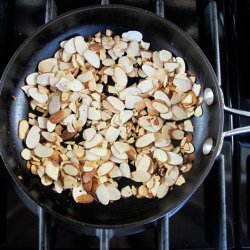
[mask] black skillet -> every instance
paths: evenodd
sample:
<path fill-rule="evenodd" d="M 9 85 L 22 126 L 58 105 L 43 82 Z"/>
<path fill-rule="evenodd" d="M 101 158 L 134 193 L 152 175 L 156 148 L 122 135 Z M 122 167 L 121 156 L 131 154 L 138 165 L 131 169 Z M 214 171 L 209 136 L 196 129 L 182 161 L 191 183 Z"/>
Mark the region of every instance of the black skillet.
<path fill-rule="evenodd" d="M 223 102 L 214 71 L 203 53 L 194 41 L 179 28 L 170 22 L 147 11 L 126 6 L 111 5 L 107 6 L 98 6 L 83 8 L 67 13 L 44 25 L 31 37 L 26 40 L 16 52 L 8 64 L 1 80 L 0 98 L 0 151 L 6 167 L 20 195 L 27 205 L 31 207 L 36 204 L 52 215 L 66 222 L 71 222 L 76 225 L 84 225 L 88 227 L 103 228 L 116 228 L 138 226 L 155 220 L 181 206 L 194 192 L 201 184 L 209 172 L 220 149 L 221 142 L 223 138 Z M 23 148 L 23 144 L 16 134 L 19 120 L 26 119 L 29 108 L 28 101 L 20 87 L 24 85 L 25 77 L 32 72 L 35 72 L 39 61 L 52 56 L 59 47 L 59 42 L 77 34 L 87 37 L 99 31 L 104 32 L 107 28 L 112 29 L 116 35 L 129 30 L 139 30 L 143 35 L 143 40 L 150 42 L 153 50 L 166 49 L 185 59 L 188 69 L 195 73 L 198 83 L 202 84 L 202 89 L 211 88 L 214 94 L 214 103 L 209 106 L 203 103 L 203 116 L 199 118 L 193 118 L 195 129 L 194 137 L 195 153 L 195 160 L 192 170 L 185 175 L 186 183 L 180 187 L 176 187 L 163 199 L 139 199 L 131 198 L 115 202 L 106 206 L 96 203 L 85 205 L 76 203 L 66 194 L 58 194 L 52 191 L 51 187 L 44 187 L 40 182 L 40 178 L 34 176 L 26 169 L 24 160 L 20 157 L 20 153 Z M 203 154 L 203 143 L 208 137 L 213 139 L 212 151 L 207 155 Z M 12 96 L 16 96 L 16 100 L 12 100 Z M 21 181 L 18 176 L 22 177 Z"/>

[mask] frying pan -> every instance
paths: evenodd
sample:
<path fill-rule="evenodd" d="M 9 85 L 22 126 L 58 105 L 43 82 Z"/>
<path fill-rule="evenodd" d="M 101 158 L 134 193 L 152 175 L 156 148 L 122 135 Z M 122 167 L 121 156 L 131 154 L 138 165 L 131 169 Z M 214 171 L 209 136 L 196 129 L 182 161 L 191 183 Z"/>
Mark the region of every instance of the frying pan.
<path fill-rule="evenodd" d="M 44 25 L 32 36 L 27 39 L 15 53 L 6 68 L 1 80 L 0 98 L 0 149 L 2 158 L 14 184 L 23 199 L 29 207 L 36 204 L 47 212 L 61 220 L 78 225 L 95 228 L 116 228 L 136 226 L 151 222 L 180 207 L 194 192 L 201 184 L 210 170 L 220 149 L 224 137 L 223 128 L 223 98 L 214 72 L 206 57 L 194 41 L 179 28 L 172 23 L 150 12 L 136 8 L 117 5 L 97 6 L 79 9 L 65 14 Z M 203 104 L 203 117 L 193 119 L 195 130 L 193 137 L 195 148 L 195 159 L 192 170 L 185 175 L 186 183 L 180 187 L 175 187 L 164 199 L 141 199 L 131 198 L 115 202 L 106 206 L 97 203 L 87 204 L 77 204 L 66 194 L 58 194 L 52 191 L 51 187 L 45 187 L 40 183 L 40 179 L 32 175 L 26 168 L 24 160 L 20 157 L 20 153 L 24 146 L 17 134 L 18 122 L 22 119 L 26 119 L 29 108 L 28 101 L 20 87 L 24 85 L 26 75 L 36 71 L 39 61 L 53 56 L 54 52 L 59 48 L 59 42 L 77 34 L 87 37 L 99 31 L 104 33 L 107 28 L 112 29 L 115 34 L 120 34 L 129 30 L 139 30 L 143 35 L 143 40 L 151 43 L 152 50 L 167 49 L 177 56 L 181 56 L 185 60 L 189 70 L 195 73 L 197 80 L 202 86 L 203 92 L 208 87 L 213 95 L 213 103 Z M 16 97 L 14 101 L 12 96 Z"/>

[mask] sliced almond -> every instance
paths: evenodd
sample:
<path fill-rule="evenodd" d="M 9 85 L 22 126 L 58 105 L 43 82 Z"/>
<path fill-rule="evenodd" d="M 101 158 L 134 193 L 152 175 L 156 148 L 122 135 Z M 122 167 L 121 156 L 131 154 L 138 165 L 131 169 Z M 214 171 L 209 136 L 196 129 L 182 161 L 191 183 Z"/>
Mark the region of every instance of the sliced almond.
<path fill-rule="evenodd" d="M 122 34 L 122 38 L 125 38 L 126 40 L 139 42 L 142 41 L 143 36 L 142 35 L 139 31 L 129 31 L 127 32 L 126 32 Z"/>
<path fill-rule="evenodd" d="M 38 126 L 34 125 L 35 126 L 32 126 L 27 135 L 26 138 L 25 142 L 28 148 L 31 149 L 35 149 L 38 144 L 40 140 L 40 128 Z"/>
<path fill-rule="evenodd" d="M 144 183 L 149 181 L 151 176 L 149 173 L 141 170 L 138 170 L 131 173 L 132 174 L 132 178 L 130 178 L 136 182 L 142 182 Z"/>
<path fill-rule="evenodd" d="M 47 94 L 41 94 L 38 90 L 37 88 L 29 88 L 28 91 L 29 95 L 37 102 L 43 104 L 47 102 L 48 98 Z"/>
<path fill-rule="evenodd" d="M 169 185 L 168 187 L 167 183 L 164 183 L 160 184 L 160 185 L 157 192 L 157 197 L 160 199 L 164 198 L 168 192 L 169 190 Z"/>
<path fill-rule="evenodd" d="M 107 162 L 106 162 L 99 167 L 97 171 L 98 176 L 103 176 L 109 173 L 113 168 L 115 166 L 113 162 L 109 161 Z"/>
<path fill-rule="evenodd" d="M 87 71 L 86 73 L 81 74 L 77 76 L 77 79 L 83 83 L 89 82 L 94 77 L 92 72 L 91 71 Z"/>
<path fill-rule="evenodd" d="M 71 109 L 63 109 L 65 110 L 61 110 L 55 113 L 49 117 L 50 122 L 54 124 L 61 122 L 69 115 L 71 111 L 69 110 Z"/>
<path fill-rule="evenodd" d="M 200 95 L 201 91 L 201 85 L 199 84 L 193 84 L 192 90 L 196 96 L 197 97 Z"/>
<path fill-rule="evenodd" d="M 182 92 L 186 92 L 190 90 L 192 87 L 192 85 L 190 79 L 186 77 L 182 78 L 180 78 L 176 76 L 175 77 L 173 81 L 173 84 L 177 87 L 178 91 Z"/>
<path fill-rule="evenodd" d="M 120 130 L 115 128 L 111 126 L 110 126 L 107 131 L 105 137 L 105 139 L 111 143 L 114 143 L 117 139 L 119 135 L 120 131 Z"/>
<path fill-rule="evenodd" d="M 152 90 L 154 86 L 153 85 L 152 81 L 150 80 L 144 80 L 140 82 L 137 86 L 141 91 L 142 93 L 146 93 Z"/>
<path fill-rule="evenodd" d="M 179 154 L 172 152 L 167 152 L 168 158 L 168 164 L 173 165 L 181 165 L 183 163 L 183 159 L 182 156 L 179 155 Z"/>
<path fill-rule="evenodd" d="M 128 198 L 132 196 L 133 194 L 133 193 L 130 187 L 128 186 L 127 186 L 121 189 L 121 196 L 124 198 Z"/>
<path fill-rule="evenodd" d="M 103 138 L 100 134 L 96 134 L 90 141 L 86 141 L 84 144 L 84 146 L 87 150 L 88 149 L 92 148 L 96 146 L 102 142 Z"/>
<path fill-rule="evenodd" d="M 74 43 L 74 38 L 72 38 L 70 39 L 64 43 L 64 49 L 66 53 L 71 54 L 75 53 L 76 52 L 75 41 Z"/>
<path fill-rule="evenodd" d="M 80 55 L 83 55 L 86 50 L 88 50 L 88 46 L 83 37 L 81 36 L 77 36 L 74 38 L 74 42 L 76 50 Z"/>
<path fill-rule="evenodd" d="M 120 125 L 124 124 L 132 118 L 133 114 L 134 113 L 130 110 L 122 110 L 119 115 L 120 123 Z"/>
<path fill-rule="evenodd" d="M 168 160 L 168 156 L 166 152 L 164 150 L 160 149 L 155 149 L 153 154 L 153 158 L 154 158 L 161 162 L 166 162 Z"/>
<path fill-rule="evenodd" d="M 57 59 L 55 58 L 47 58 L 49 59 L 42 60 L 38 65 L 38 71 L 42 73 L 47 73 L 52 72 L 53 68 L 57 65 Z"/>
<path fill-rule="evenodd" d="M 35 147 L 34 152 L 34 154 L 39 157 L 42 158 L 47 158 L 52 156 L 54 151 L 52 148 L 41 145 L 43 144 L 39 144 Z"/>
<path fill-rule="evenodd" d="M 120 67 L 116 67 L 114 71 L 114 75 L 116 84 L 122 87 L 126 87 L 127 83 L 128 83 L 128 79 L 126 74 L 122 68 Z"/>
<path fill-rule="evenodd" d="M 170 60 L 172 57 L 172 53 L 166 50 L 161 50 L 160 52 L 159 50 L 159 55 L 160 59 L 162 62 L 166 62 L 170 61 Z"/>
<path fill-rule="evenodd" d="M 129 178 L 131 178 L 131 174 L 129 165 L 126 163 L 121 163 L 120 166 L 121 175 L 124 177 Z"/>
<path fill-rule="evenodd" d="M 184 136 L 184 132 L 182 130 L 176 129 L 171 129 L 169 132 L 170 139 L 171 138 L 177 140 L 182 140 Z"/>
<path fill-rule="evenodd" d="M 52 179 L 56 181 L 57 181 L 57 180 L 59 176 L 59 165 L 58 165 L 51 161 L 47 161 L 45 167 L 45 173 Z"/>
<path fill-rule="evenodd" d="M 19 122 L 18 129 L 18 135 L 21 140 L 24 140 L 29 130 L 29 124 L 26 120 L 22 120 Z"/>
<path fill-rule="evenodd" d="M 155 91 L 154 96 L 154 98 L 162 101 L 166 103 L 165 104 L 169 107 L 171 106 L 171 102 L 168 96 L 162 91 Z"/>
<path fill-rule="evenodd" d="M 179 64 L 178 68 L 176 69 L 176 73 L 179 73 L 177 74 L 181 73 L 185 73 L 186 69 L 184 60 L 182 60 L 184 59 L 180 57 L 176 57 L 176 60 Z"/>
<path fill-rule="evenodd" d="M 40 75 L 36 72 L 34 73 L 32 73 L 26 77 L 26 83 L 31 86 L 33 86 L 37 84 L 37 76 Z"/>
<path fill-rule="evenodd" d="M 194 114 L 197 118 L 198 117 L 202 116 L 203 112 L 203 111 L 201 106 L 198 106 L 195 110 Z"/>
<path fill-rule="evenodd" d="M 89 129 L 85 129 L 83 132 L 83 138 L 87 141 L 91 141 L 96 134 L 96 130 L 93 128 L 87 128 Z"/>
<path fill-rule="evenodd" d="M 137 148 L 141 148 L 145 147 L 149 145 L 155 141 L 155 138 L 154 133 L 149 133 L 142 136 L 143 137 L 138 138 L 135 144 Z"/>
<path fill-rule="evenodd" d="M 175 185 L 173 184 L 175 183 L 177 179 L 179 174 L 179 170 L 178 167 L 174 166 L 171 166 L 167 171 L 165 177 L 165 183 L 169 186 Z"/>
<path fill-rule="evenodd" d="M 181 108 L 177 105 L 173 105 L 175 106 L 172 106 L 172 111 L 175 117 L 175 120 L 183 120 L 188 118 L 187 113 Z"/>
<path fill-rule="evenodd" d="M 110 200 L 110 196 L 109 191 L 105 185 L 102 184 L 98 186 L 96 190 L 96 194 L 99 201 L 101 203 L 104 205 L 108 205 L 108 204 Z"/>
<path fill-rule="evenodd" d="M 119 110 L 117 111 L 121 111 L 124 110 L 125 106 L 123 102 L 117 98 L 112 96 L 108 96 L 110 97 L 107 97 L 107 101 L 114 107 L 112 108 Z"/>
<path fill-rule="evenodd" d="M 129 96 L 133 95 L 136 96 L 140 95 L 142 93 L 140 89 L 136 87 L 129 87 L 127 88 L 126 88 L 122 91 L 119 93 L 119 98 L 122 100 L 126 100 L 126 97 Z"/>
<path fill-rule="evenodd" d="M 44 131 L 42 131 L 42 134 L 41 132 L 43 138 L 47 141 L 50 142 L 55 142 L 56 140 L 56 136 L 52 133 Z"/>
<path fill-rule="evenodd" d="M 138 155 L 135 162 L 136 170 L 145 171 L 145 172 L 148 171 L 149 168 L 151 164 L 151 160 L 149 156 L 145 155 Z"/>
<path fill-rule="evenodd" d="M 155 77 L 156 73 L 156 69 L 149 65 L 145 64 L 142 66 L 142 69 L 147 76 L 150 77 Z"/>
<path fill-rule="evenodd" d="M 79 174 L 79 170 L 75 165 L 68 163 L 66 164 L 64 164 L 62 168 L 63 170 L 67 175 L 74 176 L 74 177 L 78 175 Z"/>
<path fill-rule="evenodd" d="M 31 159 L 32 155 L 30 150 L 26 148 L 22 150 L 21 155 L 23 159 L 27 161 Z"/>
<path fill-rule="evenodd" d="M 44 73 L 39 75 L 38 75 L 36 79 L 38 84 L 45 86 L 49 85 L 49 84 L 50 80 L 49 82 L 50 77 L 52 77 L 55 75 L 52 73 Z"/>
<path fill-rule="evenodd" d="M 70 189 L 76 187 L 77 183 L 77 179 L 72 176 L 68 175 L 65 175 L 62 179 L 62 181 L 64 189 Z"/>
<path fill-rule="evenodd" d="M 108 154 L 108 149 L 103 147 L 93 147 L 95 148 L 91 148 L 90 151 L 92 153 L 102 158 L 103 157 L 107 156 Z"/>
<path fill-rule="evenodd" d="M 109 192 L 110 198 L 111 201 L 115 201 L 120 199 L 121 197 L 121 192 L 115 187 L 111 185 L 107 185 L 107 188 Z"/>
<path fill-rule="evenodd" d="M 142 101 L 143 100 L 140 96 L 128 95 L 126 98 L 125 104 L 125 108 L 130 109 L 134 109 L 137 103 Z"/>
<path fill-rule="evenodd" d="M 101 113 L 100 111 L 93 107 L 89 107 L 88 110 L 88 119 L 91 120 L 96 121 L 101 120 Z"/>
<path fill-rule="evenodd" d="M 100 67 L 100 59 L 98 55 L 93 51 L 89 50 L 86 50 L 83 54 L 85 58 L 93 67 L 98 68 Z"/>
<path fill-rule="evenodd" d="M 139 46 L 138 42 L 134 41 L 132 41 L 129 45 L 127 49 L 127 56 L 131 58 L 134 58 L 139 52 Z"/>
<path fill-rule="evenodd" d="M 184 130 L 188 132 L 194 132 L 194 128 L 192 123 L 191 120 L 185 120 L 184 123 Z"/>
<path fill-rule="evenodd" d="M 152 103 L 153 108 L 157 111 L 162 114 L 163 113 L 167 113 L 169 110 L 168 106 L 165 104 L 166 103 L 160 100 L 153 100 Z"/>

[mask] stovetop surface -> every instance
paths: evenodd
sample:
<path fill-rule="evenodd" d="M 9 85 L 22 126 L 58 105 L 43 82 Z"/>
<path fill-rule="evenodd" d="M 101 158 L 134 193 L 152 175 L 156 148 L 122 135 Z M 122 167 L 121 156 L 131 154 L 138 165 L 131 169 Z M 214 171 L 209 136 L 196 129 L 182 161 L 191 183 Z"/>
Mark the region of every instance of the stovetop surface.
<path fill-rule="evenodd" d="M 217 159 L 209 175 L 204 183 L 178 213 L 170 218 L 169 232 L 170 238 L 170 247 L 174 249 L 211 249 L 220 248 L 220 239 L 222 227 L 221 222 L 221 187 L 225 184 L 226 196 L 224 203 L 226 207 L 226 240 L 228 249 L 238 249 L 239 245 L 250 247 L 249 235 L 250 217 L 248 213 L 250 205 L 249 192 L 250 188 L 249 153 L 250 136 L 242 136 L 235 140 L 227 139 L 224 143 L 221 156 Z M 222 88 L 224 92 L 226 104 L 249 110 L 250 98 L 249 86 L 247 75 L 249 65 L 248 61 L 250 50 L 246 49 L 250 43 L 248 39 L 250 23 L 249 19 L 250 5 L 247 1 L 243 1 L 239 4 L 232 0 L 226 2 L 222 0 L 217 2 L 218 12 L 222 78 Z M 36 249 L 38 245 L 38 218 L 27 209 L 12 190 L 2 172 L 1 174 L 0 185 L 0 199 L 1 203 L 0 220 L 0 248 L 5 249 L 22 248 L 26 249 L 31 248 Z M 45 1 L 41 0 L 31 1 L 25 0 L 7 1 L 0 1 L 0 29 L 1 35 L 0 44 L 4 54 L 0 58 L 0 70 L 2 71 L 13 53 L 24 39 L 31 34 L 45 21 Z M 165 17 L 179 26 L 193 38 L 201 47 L 207 55 L 215 68 L 214 49 L 210 32 L 207 28 L 209 16 L 209 5 L 212 1 L 181 0 L 177 1 L 166 0 L 165 5 Z M 53 249 L 98 248 L 99 244 L 96 238 L 77 234 L 52 225 L 51 238 Z M 157 227 L 152 227 L 143 232 L 135 235 L 113 238 L 110 243 L 111 249 L 123 248 L 132 249 L 157 249 Z M 72 9 L 95 4 L 100 4 L 100 1 L 60 0 L 56 1 L 59 15 Z M 150 1 L 117 0 L 110 3 L 131 5 L 154 11 L 154 4 Z M 247 125 L 250 121 L 246 118 L 232 120 L 230 115 L 225 116 L 225 129 L 229 129 L 233 124 L 240 125 Z M 3 223 L 5 200 L 6 195 L 7 199 L 6 213 L 7 217 L 7 224 Z M 237 58 L 239 65 L 239 70 L 231 71 Z M 225 173 L 225 183 L 221 182 L 222 169 Z M 240 54 L 235 52 L 240 48 Z M 231 20 L 234 15 L 235 23 Z M 225 166 L 221 166 L 225 159 Z M 234 80 L 234 85 L 229 81 Z M 242 199 L 238 196 L 245 195 Z"/>

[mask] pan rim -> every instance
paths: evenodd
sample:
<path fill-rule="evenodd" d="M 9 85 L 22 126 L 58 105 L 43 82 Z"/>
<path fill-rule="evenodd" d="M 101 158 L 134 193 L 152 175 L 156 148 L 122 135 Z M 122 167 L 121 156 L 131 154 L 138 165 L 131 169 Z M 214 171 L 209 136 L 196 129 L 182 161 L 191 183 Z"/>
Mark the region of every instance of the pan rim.
<path fill-rule="evenodd" d="M 85 223 L 64 215 L 53 210 L 39 201 L 34 199 L 22 184 L 22 183 L 15 174 L 8 166 L 7 159 L 6 160 L 7 153 L 5 150 L 1 140 L 0 141 L 0 154 L 6 168 L 10 176 L 24 196 L 29 199 L 31 203 L 35 203 L 39 207 L 43 208 L 47 212 L 58 219 L 68 223 L 68 222 L 92 228 L 104 228 L 109 229 L 130 228 L 149 223 L 158 219 L 167 214 L 171 215 L 181 208 L 181 207 L 193 194 L 200 186 L 210 171 L 217 155 L 221 143 L 224 123 L 224 117 L 222 96 L 218 85 L 216 83 L 215 89 L 218 99 L 218 103 L 220 115 L 220 119 L 218 133 L 218 137 L 212 153 L 211 158 L 206 168 L 195 185 L 192 188 L 189 194 L 187 195 L 180 201 L 174 205 L 170 205 L 170 208 L 146 218 L 138 220 L 135 222 L 114 225 Z M 60 15 L 51 21 L 42 25 L 20 45 L 11 58 L 4 71 L 0 81 L 0 97 L 2 93 L 3 84 L 13 63 L 20 52 L 33 38 L 53 23 L 57 22 L 62 19 L 66 18 L 79 12 L 100 9 L 113 8 L 130 10 L 139 14 L 143 13 L 149 16 L 153 19 L 157 19 L 172 27 L 192 44 L 206 65 L 209 72 L 214 82 L 218 82 L 214 71 L 210 63 L 204 53 L 196 43 L 189 35 L 176 25 L 167 19 L 161 17 L 150 11 L 136 7 L 125 5 L 112 4 L 108 5 L 94 5 L 75 9 Z"/>

